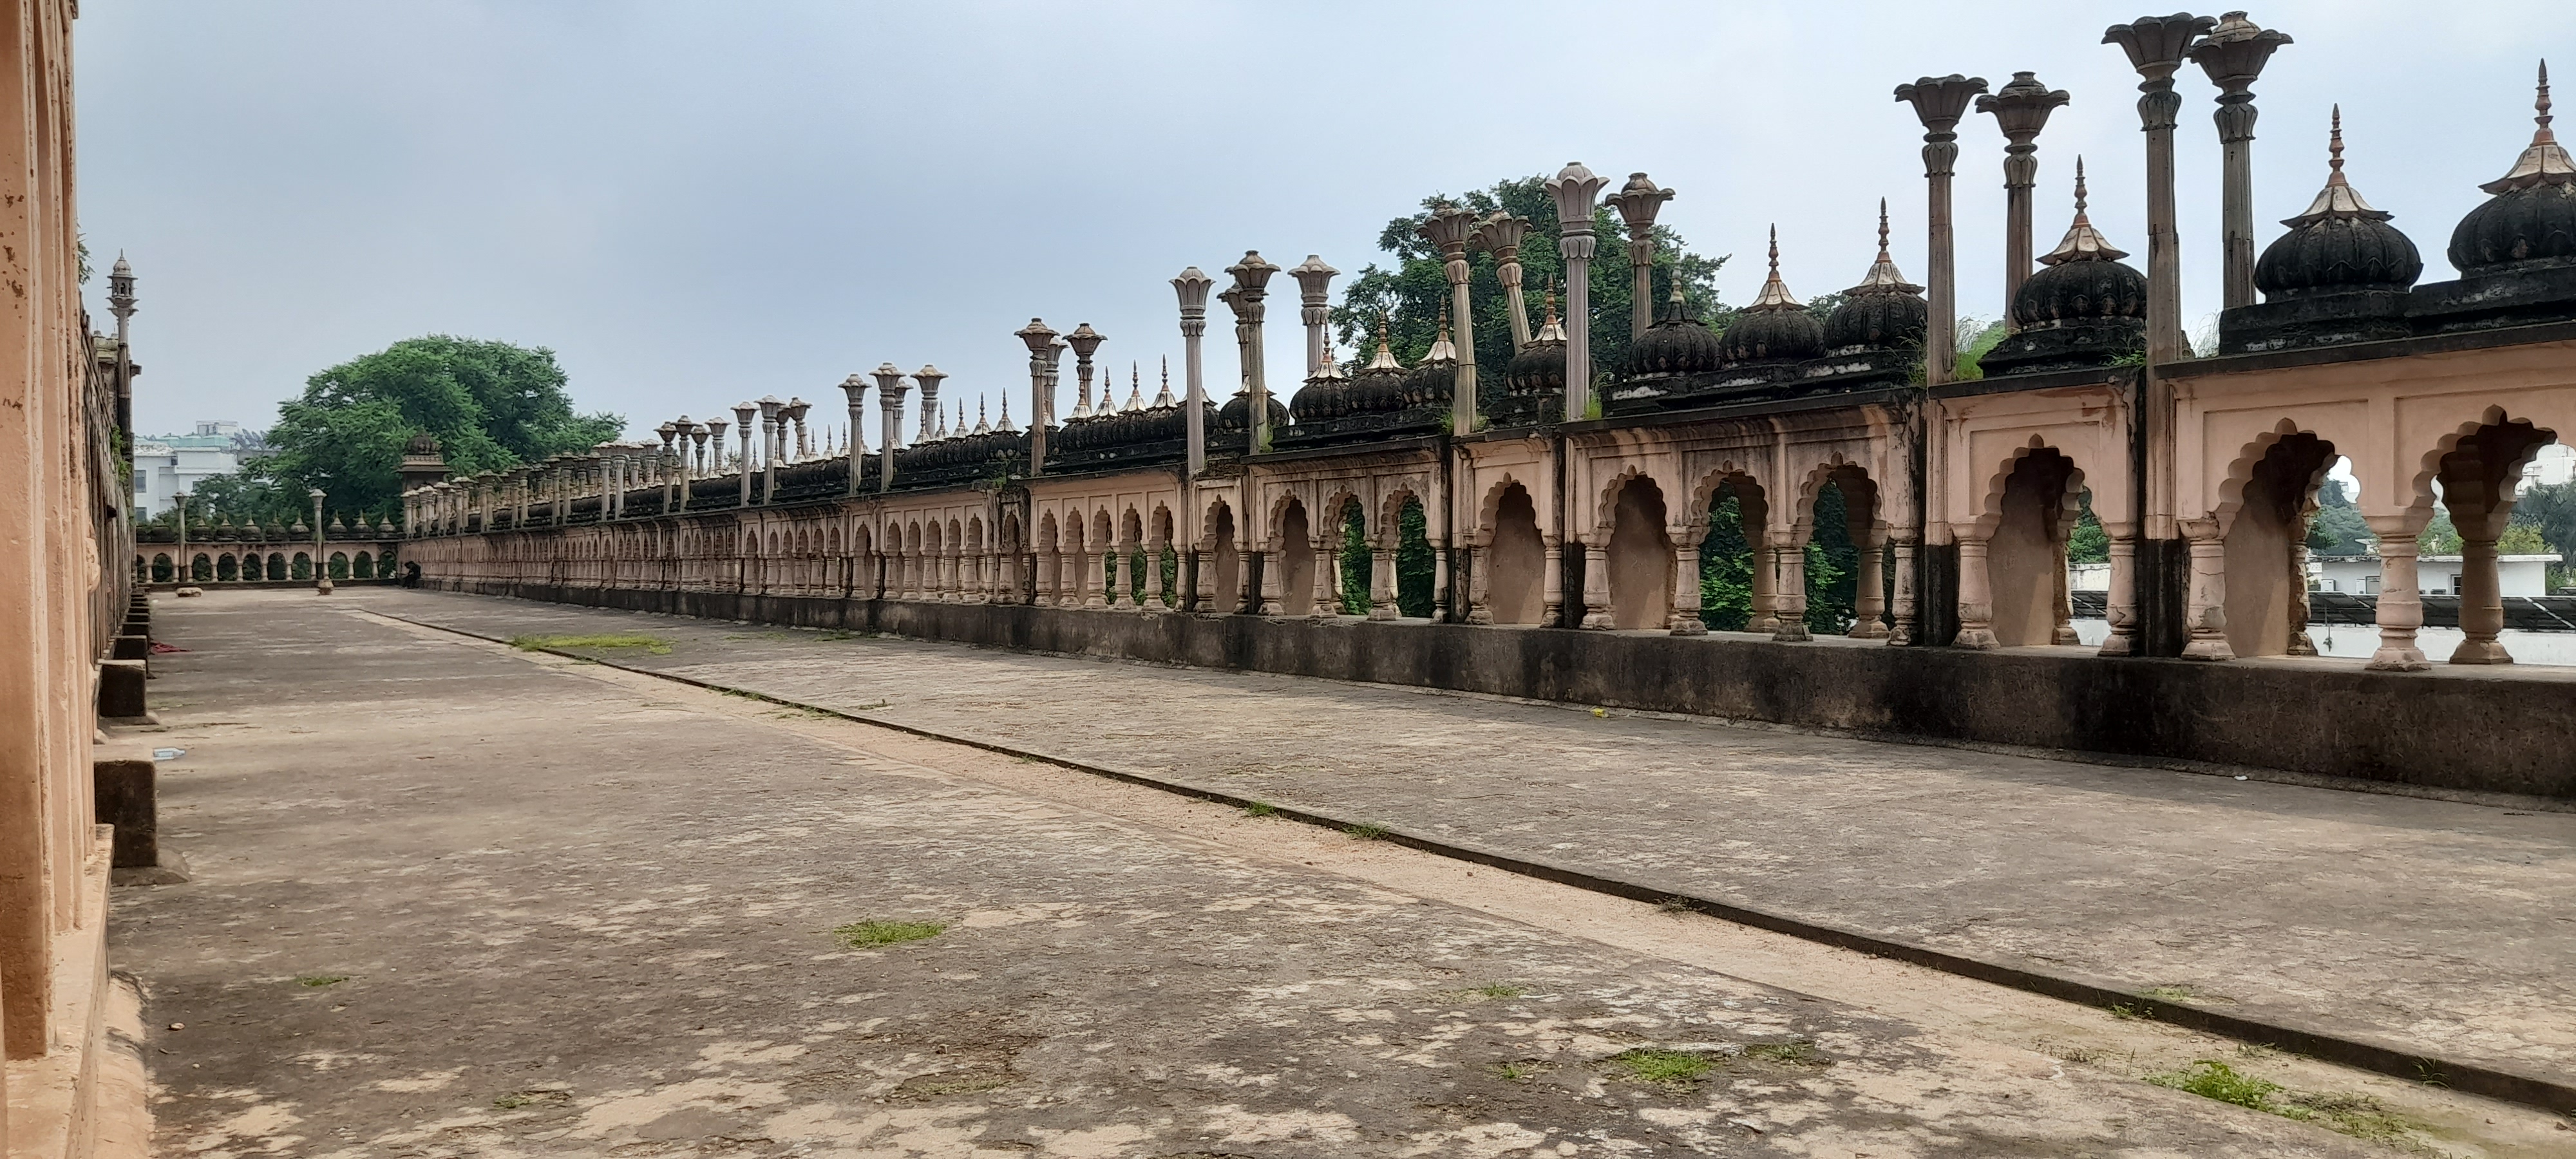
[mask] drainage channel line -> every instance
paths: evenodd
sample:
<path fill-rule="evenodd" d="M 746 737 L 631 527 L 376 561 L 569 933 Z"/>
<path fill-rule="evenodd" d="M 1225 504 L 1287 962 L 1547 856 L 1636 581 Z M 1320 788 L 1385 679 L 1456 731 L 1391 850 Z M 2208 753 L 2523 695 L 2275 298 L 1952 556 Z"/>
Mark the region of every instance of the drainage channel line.
<path fill-rule="evenodd" d="M 2576 1083 L 2410 1052 L 2344 1035 L 2184 1005 L 2069 976 L 2057 975 L 1630 881 L 1368 823 L 1377 839 L 1431 854 L 1609 896 L 1683 909 L 1746 926 L 2095 1008 L 2119 1007 L 2135 1015 L 2343 1065 L 2562 1114 L 2576 1110 Z M 649 677 L 1058 767 L 1237 809 L 1261 803 L 1279 818 L 1343 832 L 1363 825 L 1356 821 L 1049 753 L 932 729 L 542 645 L 532 650 Z M 494 644 L 518 648 L 507 639 L 369 609 L 360 613 Z"/>

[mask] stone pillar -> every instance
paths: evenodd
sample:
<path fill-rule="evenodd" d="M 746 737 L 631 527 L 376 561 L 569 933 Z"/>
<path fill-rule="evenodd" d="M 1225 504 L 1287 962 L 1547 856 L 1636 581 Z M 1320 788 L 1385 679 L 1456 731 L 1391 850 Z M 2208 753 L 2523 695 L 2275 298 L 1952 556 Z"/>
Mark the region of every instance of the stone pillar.
<path fill-rule="evenodd" d="M 1853 531 L 1851 539 L 1859 547 L 1855 580 L 1855 622 L 1847 636 L 1860 639 L 1884 639 L 1890 634 L 1883 620 L 1886 607 L 1883 567 L 1883 543 L 1870 537 L 1866 527 Z"/>
<path fill-rule="evenodd" d="M 1803 544 L 1792 542 L 1774 548 L 1776 561 L 1778 622 L 1773 637 L 1776 642 L 1803 642 L 1812 638 L 1805 620 L 1808 604 L 1805 586 L 1805 553 Z"/>
<path fill-rule="evenodd" d="M 1092 399 L 1093 354 L 1106 337 L 1084 322 L 1063 338 L 1075 355 L 1078 387 L 1077 403 L 1070 417 L 1079 420 L 1094 414 Z M 1110 389 L 1104 379 L 1102 391 L 1103 399 L 1103 412 L 1115 409 L 1108 399 Z"/>
<path fill-rule="evenodd" d="M 1457 365 L 1453 379 L 1452 434 L 1473 433 L 1482 423 L 1478 412 L 1475 337 L 1469 290 L 1471 268 L 1465 254 L 1478 224 L 1469 212 L 1448 203 L 1438 204 L 1420 230 L 1420 235 L 1442 254 L 1444 274 L 1451 289 L 1450 313 L 1458 320 Z"/>
<path fill-rule="evenodd" d="M 1995 94 L 1976 98 L 1976 111 L 1994 115 L 2008 142 L 2004 166 L 2007 207 L 2004 301 L 2008 307 L 2030 275 L 2032 263 L 2032 194 L 2037 170 L 2035 137 L 2041 132 L 2051 111 L 2070 102 L 2069 94 L 2062 90 L 2051 90 L 2036 80 L 2034 72 L 2015 72 L 2014 79 Z M 2009 308 L 2005 320 L 2010 325 Z"/>
<path fill-rule="evenodd" d="M 1339 271 L 1323 262 L 1318 255 L 1310 254 L 1304 262 L 1287 270 L 1300 286 L 1301 304 L 1301 320 L 1305 326 L 1306 350 L 1304 376 L 1312 377 L 1328 355 L 1326 325 L 1329 320 L 1329 285 Z"/>
<path fill-rule="evenodd" d="M 1643 335 L 1653 322 L 1652 271 L 1654 244 L 1651 232 L 1662 204 L 1674 196 L 1674 190 L 1657 187 L 1645 172 L 1632 173 L 1625 186 L 1617 193 L 1605 198 L 1605 202 L 1620 213 L 1628 233 L 1628 250 L 1632 279 L 1632 340 Z"/>
<path fill-rule="evenodd" d="M 2305 540 L 2316 506 L 2311 502 L 2302 512 L 2289 547 L 2287 563 L 2291 597 L 2289 610 L 2288 639 L 2285 645 L 2285 655 L 2312 656 L 2319 654 L 2307 630 L 2311 609 L 2307 577 L 2308 549 Z"/>
<path fill-rule="evenodd" d="M 1489 546 L 1469 545 L 1461 549 L 1466 552 L 1468 576 L 1467 605 L 1463 621 L 1470 624 L 1485 625 L 1493 622 L 1490 604 L 1490 587 L 1488 575 L 1491 564 L 1492 550 Z"/>
<path fill-rule="evenodd" d="M 2148 292 L 2148 363 L 2159 365 L 2188 356 L 2189 348 L 2180 319 L 2180 281 L 2178 235 L 2176 223 L 2173 137 L 2182 98 L 2174 92 L 2172 77 L 2193 42 L 2217 24 L 2212 17 L 2177 14 L 2165 17 L 2146 17 L 2106 30 L 2104 43 L 2121 45 L 2141 78 L 2138 110 L 2147 140 Z"/>
<path fill-rule="evenodd" d="M 846 453 L 848 475 L 845 493 L 851 495 L 859 494 L 866 451 L 862 430 L 865 417 L 862 398 L 867 382 L 860 374 L 852 373 L 846 377 L 840 385 L 847 395 L 848 425 Z"/>
<path fill-rule="evenodd" d="M 1447 622 L 1449 613 L 1451 573 L 1450 553 L 1447 549 L 1433 547 L 1434 570 L 1432 618 L 1434 622 Z"/>
<path fill-rule="evenodd" d="M 1393 547 L 1377 546 L 1371 552 L 1370 610 L 1367 618 L 1374 620 L 1390 620 L 1398 618 L 1400 614 L 1396 598 L 1395 553 Z"/>
<path fill-rule="evenodd" d="M 2235 658 L 2225 635 L 2225 543 L 2214 519 L 2183 520 L 2180 526 L 2188 542 L 2190 571 L 2186 624 L 2190 639 L 2182 654 L 2186 660 L 2221 661 Z"/>
<path fill-rule="evenodd" d="M 1748 519 L 1746 529 L 1751 561 L 1750 617 L 1744 631 L 1761 633 L 1776 633 L 1781 626 L 1777 561 L 1777 555 L 1770 545 L 1771 536 L 1766 528 L 1758 533 Z"/>
<path fill-rule="evenodd" d="M 777 470 L 785 442 L 785 431 L 781 416 L 786 404 L 771 394 L 758 401 L 762 421 L 763 447 L 762 457 L 763 477 L 760 500 L 764 506 L 774 502 L 777 480 Z"/>
<path fill-rule="evenodd" d="M 2277 48 L 2292 42 L 2286 34 L 2258 27 L 2240 11 L 2231 11 L 2189 53 L 2190 59 L 2202 66 L 2210 81 L 2221 89 L 2214 118 L 2223 148 L 2222 232 L 2223 236 L 2223 306 L 2230 309 L 2254 304 L 2255 227 L 2251 182 L 2250 148 L 2257 116 L 2250 87 Z"/>
<path fill-rule="evenodd" d="M 1587 542 L 1583 544 L 1585 568 L 1581 595 L 1584 609 L 1579 626 L 1584 629 L 1605 630 L 1612 628 L 1615 622 L 1612 616 L 1606 545 Z"/>
<path fill-rule="evenodd" d="M 1061 574 L 1060 558 L 1058 553 L 1050 551 L 1040 551 L 1035 554 L 1037 570 L 1033 587 L 1032 604 L 1037 607 L 1050 608 L 1057 606 L 1056 596 Z"/>
<path fill-rule="evenodd" d="M 1675 543 L 1673 582 L 1674 604 L 1669 633 L 1678 636 L 1704 635 L 1707 630 L 1702 617 L 1700 544 L 1687 539 L 1693 530 L 1705 532 L 1705 525 L 1672 529 L 1671 535 Z"/>
<path fill-rule="evenodd" d="M 901 445 L 901 416 L 908 387 L 900 370 L 887 361 L 871 373 L 877 385 L 881 419 L 879 492 L 889 490 L 894 477 L 897 451 Z"/>
<path fill-rule="evenodd" d="M 2505 622 L 2500 590 L 2497 539 L 2504 521 L 2477 519 L 2462 519 L 2455 509 L 2454 522 L 2462 537 L 2462 567 L 2457 618 L 2464 637 L 2448 661 L 2456 665 L 2497 665 L 2514 663 L 2497 638 Z"/>
<path fill-rule="evenodd" d="M 2066 558 L 2064 532 L 2062 531 L 2054 546 L 2054 562 L 2052 572 L 2055 582 L 2051 644 L 2059 646 L 2080 645 L 2080 636 L 2072 626 L 2071 582 Z"/>
<path fill-rule="evenodd" d="M 2106 617 L 2109 633 L 2099 651 L 2102 656 L 2129 656 L 2137 653 L 2136 578 L 2136 526 L 2132 523 L 2113 524 L 2106 522 L 2104 528 L 2107 537 L 2110 570 L 2109 589 L 2106 595 Z"/>
<path fill-rule="evenodd" d="M 1173 610 L 1172 602 L 1165 597 L 1162 579 L 1163 552 L 1168 549 L 1168 545 L 1150 546 L 1147 555 L 1148 570 L 1145 582 L 1146 591 L 1143 610 L 1150 613 L 1161 613 Z M 1180 591 L 1176 576 L 1173 596 L 1179 597 Z"/>
<path fill-rule="evenodd" d="M 1514 350 L 1525 348 L 1532 339 L 1525 299 L 1523 268 L 1519 258 L 1519 250 L 1531 225 L 1528 220 L 1499 211 L 1475 225 L 1469 240 L 1476 247 L 1490 252 L 1495 258 L 1498 279 L 1505 293 Z"/>
<path fill-rule="evenodd" d="M 1184 554 L 1183 569 L 1188 574 L 1191 588 L 1189 611 L 1195 614 L 1206 615 L 1214 614 L 1216 609 L 1216 570 L 1213 550 L 1197 549 Z"/>
<path fill-rule="evenodd" d="M 1240 333 L 1246 353 L 1246 384 L 1250 399 L 1249 453 L 1262 453 L 1268 450 L 1271 439 L 1263 332 L 1265 314 L 1266 282 L 1279 268 L 1249 249 L 1242 260 L 1225 270 L 1233 276 Z"/>
<path fill-rule="evenodd" d="M 1335 534 L 1318 541 L 1315 546 L 1315 562 L 1311 616 L 1319 620 L 1330 620 L 1340 615 L 1340 570 L 1341 536 L 1335 527 Z"/>
<path fill-rule="evenodd" d="M 1054 365 L 1057 334 L 1040 319 L 1033 317 L 1029 325 L 1015 332 L 1030 352 L 1030 370 L 1032 377 L 1029 474 L 1034 476 L 1042 474 L 1052 416 L 1052 395 L 1051 370 Z"/>
<path fill-rule="evenodd" d="M 1992 629 L 1992 596 L 1986 539 L 1957 535 L 1954 528 L 1954 541 L 1958 552 L 1959 570 L 1957 609 L 1960 627 L 1952 646 L 1975 650 L 1985 650 L 1997 648 L 2000 644 Z"/>
<path fill-rule="evenodd" d="M 1542 623 L 1552 626 L 1572 627 L 1564 613 L 1563 570 L 1563 546 L 1561 540 L 1551 537 L 1544 541 L 1544 558 L 1542 578 Z"/>
<path fill-rule="evenodd" d="M 1935 386 L 1949 381 L 1955 375 L 1957 322 L 1954 241 L 1951 184 L 1958 152 L 1954 129 L 1973 97 L 1986 91 L 1986 80 L 1954 74 L 1942 78 L 1924 77 L 1895 89 L 1896 100 L 1912 104 L 1925 131 L 1922 155 L 1926 168 L 1928 196 L 1927 219 L 1928 240 L 1927 255 L 1928 327 L 1926 336 L 1927 382 Z"/>
<path fill-rule="evenodd" d="M 2376 604 L 2376 619 L 2382 642 L 2367 665 L 2368 669 L 2384 671 L 2424 671 L 2431 666 L 2417 643 L 2417 632 L 2422 623 L 2422 607 L 2417 574 L 2418 545 L 2415 531 L 2406 528 L 2404 515 L 2365 517 L 2376 537 L 2381 561 L 2382 581 Z"/>
<path fill-rule="evenodd" d="M 1205 469 L 1206 453 L 1202 340 L 1206 326 L 1206 302 L 1213 281 L 1196 267 L 1191 265 L 1170 281 L 1178 295 L 1181 331 L 1185 345 L 1185 394 L 1184 417 L 1188 477 L 1194 479 Z"/>
<path fill-rule="evenodd" d="M 1087 594 L 1084 606 L 1093 609 L 1107 609 L 1115 606 L 1118 594 L 1119 571 L 1122 563 L 1113 539 L 1105 551 L 1096 547 L 1084 559 L 1085 570 L 1091 573 L 1085 580 L 1098 579 L 1099 587 Z M 1100 567 L 1092 566 L 1106 563 Z"/>
<path fill-rule="evenodd" d="M 1918 621 L 1919 543 L 1911 530 L 1902 530 L 1891 536 L 1895 570 L 1888 642 L 1890 646 L 1912 646 Z"/>
<path fill-rule="evenodd" d="M 1260 573 L 1258 585 L 1247 584 L 1247 594 L 1252 597 L 1241 602 L 1241 606 L 1247 611 L 1267 615 L 1283 610 L 1281 568 L 1270 566 L 1269 552 L 1245 553 L 1245 575 L 1249 576 L 1254 569 Z M 1256 569 L 1248 565 L 1256 559 L 1262 564 Z M 1285 551 L 1277 553 L 1284 558 Z"/>
<path fill-rule="evenodd" d="M 1590 411 L 1592 369 L 1589 324 L 1589 267 L 1596 248 L 1593 219 L 1596 195 L 1606 182 L 1578 162 L 1570 162 L 1544 184 L 1559 212 L 1559 247 L 1567 276 L 1566 361 L 1564 416 L 1568 421 L 1584 419 Z"/>
<path fill-rule="evenodd" d="M 752 486 L 751 478 L 753 458 L 751 451 L 751 441 L 755 433 L 753 421 L 757 413 L 757 404 L 747 402 L 736 405 L 733 409 L 737 417 L 735 427 L 738 437 L 738 460 L 737 464 L 739 488 L 738 506 L 747 508 L 751 504 Z"/>

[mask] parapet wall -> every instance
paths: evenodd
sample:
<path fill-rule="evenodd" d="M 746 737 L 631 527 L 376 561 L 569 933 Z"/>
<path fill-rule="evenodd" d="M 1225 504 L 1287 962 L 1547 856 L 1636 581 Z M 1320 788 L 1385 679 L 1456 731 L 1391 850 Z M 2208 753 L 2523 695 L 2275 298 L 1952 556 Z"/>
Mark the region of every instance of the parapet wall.
<path fill-rule="evenodd" d="M 2048 648 L 1991 652 L 1819 642 L 1791 645 L 1758 638 L 1385 622 L 1060 610 L 1027 606 L 771 596 L 651 589 L 486 585 L 483 594 L 709 618 L 867 631 L 993 647 L 1374 682 L 1887 735 L 2243 766 L 2449 791 L 2513 794 L 2576 801 L 2576 754 L 2563 733 L 2530 722 L 2566 719 L 2576 704 L 2576 679 L 2554 673 L 2378 673 L 2333 660 L 2193 661 L 2101 658 Z"/>

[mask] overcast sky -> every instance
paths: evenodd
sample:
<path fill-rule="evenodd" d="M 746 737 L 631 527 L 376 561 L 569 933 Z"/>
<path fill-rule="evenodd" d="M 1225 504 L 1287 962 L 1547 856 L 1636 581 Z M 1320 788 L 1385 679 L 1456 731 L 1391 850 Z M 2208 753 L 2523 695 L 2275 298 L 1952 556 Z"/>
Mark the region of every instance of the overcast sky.
<path fill-rule="evenodd" d="M 1892 86 L 1957 70 L 2001 84 L 2020 68 L 2073 95 L 2040 139 L 2039 248 L 2065 229 L 2074 155 L 2086 155 L 2095 221 L 2117 246 L 2145 250 L 2135 75 L 2100 31 L 2135 12 L 2091 3 L 1628 3 L 1575 23 L 1584 5 L 1379 3 L 802 4 L 87 0 L 77 28 L 81 223 L 101 267 L 122 249 L 140 275 L 138 426 L 152 434 L 218 418 L 264 427 L 313 371 L 413 335 L 443 332 L 554 348 L 580 407 L 623 414 L 632 432 L 771 392 L 841 414 L 840 379 L 884 362 L 951 372 L 944 398 L 1013 395 L 1013 417 L 1027 418 L 1026 351 L 1011 334 L 1032 316 L 1098 327 L 1118 376 L 1181 349 L 1170 276 L 1192 263 L 1215 275 L 1251 247 L 1285 267 L 1314 252 L 1346 272 L 1378 259 L 1376 233 L 1425 197 L 1582 162 L 1615 181 L 1638 169 L 1680 192 L 1662 217 L 1701 252 L 1734 255 L 1720 286 L 1739 305 L 1760 285 L 1764 227 L 1779 223 L 1786 281 L 1803 297 L 1852 285 L 1871 259 L 1877 198 L 1891 198 L 1900 267 L 1924 277 L 1920 128 Z M 2253 16 L 2294 36 L 2258 84 L 2257 211 L 2266 242 L 2322 183 L 2328 105 L 2343 103 L 2352 178 L 2425 251 L 2427 281 L 2449 277 L 2447 234 L 2530 138 L 2533 63 L 2552 54 L 2576 69 L 2576 27 L 2559 1 L 2276 3 Z M 2180 167 L 2186 310 L 2195 330 L 2217 307 L 2218 156 L 2207 80 L 2186 65 Z M 2001 138 L 1988 117 L 1963 123 L 1959 213 L 1962 312 L 1991 317 L 2001 309 Z M 1270 317 L 1271 382 L 1283 393 L 1302 370 L 1293 285 L 1279 278 Z M 1223 306 L 1211 302 L 1209 389 L 1230 394 L 1237 375 Z M 87 288 L 105 325 L 103 277 Z"/>

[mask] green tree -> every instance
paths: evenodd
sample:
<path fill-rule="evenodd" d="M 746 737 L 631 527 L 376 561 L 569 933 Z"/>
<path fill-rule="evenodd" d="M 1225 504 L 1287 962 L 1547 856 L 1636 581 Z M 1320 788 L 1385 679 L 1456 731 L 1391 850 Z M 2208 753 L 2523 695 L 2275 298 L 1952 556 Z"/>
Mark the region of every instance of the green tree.
<path fill-rule="evenodd" d="M 2418 549 L 2421 556 L 2458 555 L 2462 547 L 2462 539 L 2447 511 L 2437 508 L 2436 512 L 2418 537 Z"/>
<path fill-rule="evenodd" d="M 1562 283 L 1564 265 L 1555 245 L 1559 220 L 1540 176 L 1509 180 L 1456 197 L 1437 195 L 1424 199 L 1422 211 L 1390 221 L 1378 241 L 1393 263 L 1365 265 L 1346 285 L 1343 302 L 1331 312 L 1335 332 L 1352 358 L 1364 359 L 1373 348 L 1381 315 L 1387 317 L 1393 351 L 1409 365 L 1424 356 L 1436 338 L 1439 315 L 1451 300 L 1442 258 L 1418 233 L 1436 206 L 1452 202 L 1481 218 L 1501 210 L 1531 221 L 1520 255 L 1532 331 L 1542 324 L 1544 294 L 1551 281 Z M 1595 235 L 1602 243 L 1589 275 L 1593 357 L 1596 370 L 1610 372 L 1624 364 L 1630 341 L 1632 282 L 1621 245 L 1626 229 L 1607 207 L 1596 210 Z M 1470 250 L 1470 287 L 1481 400 L 1498 397 L 1513 350 L 1507 301 L 1493 254 Z M 1690 315 L 1721 327 L 1729 311 L 1718 302 L 1714 277 L 1727 258 L 1692 254 L 1683 239 L 1668 227 L 1656 226 L 1657 255 L 1653 278 L 1658 311 L 1678 276 Z"/>
<path fill-rule="evenodd" d="M 1804 553 L 1807 605 L 1806 622 L 1810 632 L 1819 635 L 1840 635 L 1849 631 L 1856 617 L 1855 609 L 1858 551 L 1850 539 L 1845 498 L 1838 484 L 1828 483 L 1820 489 L 1814 503 L 1813 532 Z"/>
<path fill-rule="evenodd" d="M 1701 619 L 1712 630 L 1741 631 L 1750 623 L 1751 611 L 1753 553 L 1743 532 L 1741 504 L 1731 488 L 1726 488 L 1712 506 L 1708 528 L 1701 550 Z"/>
<path fill-rule="evenodd" d="M 281 517 L 309 509 L 308 490 L 318 487 L 326 493 L 325 506 L 335 513 L 377 516 L 400 512 L 398 469 L 404 445 L 422 430 L 439 438 L 446 463 L 456 474 L 502 469 L 617 438 L 625 422 L 614 413 L 576 414 L 566 389 L 566 377 L 551 350 L 435 334 L 401 342 L 311 375 L 300 398 L 281 404 L 281 420 L 268 436 L 276 451 L 240 471 L 237 482 L 212 488 L 216 495 L 242 509 L 217 508 L 227 514 Z"/>
<path fill-rule="evenodd" d="M 2071 563 L 2106 563 L 2109 559 L 2107 532 L 2102 526 L 2091 506 L 2091 493 L 2088 487 L 2079 494 L 2079 516 L 2069 535 L 2066 550 L 2067 561 Z"/>
<path fill-rule="evenodd" d="M 1399 538 L 1396 559 L 1397 599 L 1400 615 L 1427 619 L 1435 610 L 1436 557 L 1427 537 L 1427 521 L 1423 506 L 1418 500 L 1409 498 L 1399 512 L 1398 523 Z"/>

